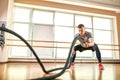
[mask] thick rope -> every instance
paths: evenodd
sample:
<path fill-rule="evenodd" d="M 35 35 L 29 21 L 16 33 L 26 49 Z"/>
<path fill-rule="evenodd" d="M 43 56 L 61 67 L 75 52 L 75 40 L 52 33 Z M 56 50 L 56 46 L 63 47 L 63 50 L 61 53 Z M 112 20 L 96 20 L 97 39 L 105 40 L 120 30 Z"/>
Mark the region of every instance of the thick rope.
<path fill-rule="evenodd" d="M 32 52 L 37 60 L 37 61 L 41 67 L 43 71 L 43 72 L 47 73 L 58 70 L 62 69 L 60 72 L 54 75 L 41 78 L 37 78 L 33 80 L 51 80 L 56 78 L 60 76 L 64 73 L 66 69 L 70 68 L 70 60 L 72 49 L 76 42 L 77 38 L 76 36 L 72 42 L 69 52 L 66 62 L 64 66 L 65 67 L 57 68 L 50 70 L 46 71 L 45 67 L 44 66 L 39 58 L 34 50 L 31 46 L 25 39 L 15 32 L 11 30 L 4 27 L 0 27 L 0 30 L 6 32 L 10 33 L 11 34 L 12 34 L 20 39 L 22 40 L 20 41 L 22 41 L 26 44 L 27 48 L 28 46 L 29 48 Z"/>

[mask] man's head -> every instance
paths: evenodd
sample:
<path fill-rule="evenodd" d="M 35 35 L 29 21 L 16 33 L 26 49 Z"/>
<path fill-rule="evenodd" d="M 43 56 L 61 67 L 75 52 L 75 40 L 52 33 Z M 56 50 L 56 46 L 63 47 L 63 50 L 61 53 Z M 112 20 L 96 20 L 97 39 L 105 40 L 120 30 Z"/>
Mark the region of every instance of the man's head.
<path fill-rule="evenodd" d="M 78 30 L 81 36 L 84 36 L 85 34 L 85 28 L 83 24 L 79 24 L 78 26 Z"/>

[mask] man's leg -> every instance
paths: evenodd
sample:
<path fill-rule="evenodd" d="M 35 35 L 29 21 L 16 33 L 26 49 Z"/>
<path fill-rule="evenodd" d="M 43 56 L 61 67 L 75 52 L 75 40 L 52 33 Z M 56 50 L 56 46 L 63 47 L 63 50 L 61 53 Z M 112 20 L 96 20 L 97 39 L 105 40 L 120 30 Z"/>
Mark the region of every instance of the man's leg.
<path fill-rule="evenodd" d="M 74 62 L 76 57 L 76 52 L 75 49 L 72 53 L 71 59 L 72 57 L 71 62 Z"/>
<path fill-rule="evenodd" d="M 70 66 L 73 67 L 74 67 L 74 63 L 76 56 L 76 51 L 73 51 L 70 59 Z"/>
<path fill-rule="evenodd" d="M 101 54 L 99 49 L 97 45 L 98 44 L 94 44 L 94 48 L 96 52 L 96 56 L 98 60 L 99 63 L 101 63 Z"/>
<path fill-rule="evenodd" d="M 94 44 L 94 46 L 93 47 L 96 52 L 96 56 L 98 60 L 99 66 L 99 67 L 102 71 L 104 68 L 101 62 L 102 62 L 101 59 L 101 54 L 99 49 L 97 45 L 98 44 Z"/>
<path fill-rule="evenodd" d="M 78 51 L 82 52 L 83 48 L 80 43 L 78 46 L 77 44 L 74 48 L 73 53 L 72 51 L 71 62 L 71 67 L 74 67 L 74 63 L 76 56 L 76 51 L 80 50 Z"/>

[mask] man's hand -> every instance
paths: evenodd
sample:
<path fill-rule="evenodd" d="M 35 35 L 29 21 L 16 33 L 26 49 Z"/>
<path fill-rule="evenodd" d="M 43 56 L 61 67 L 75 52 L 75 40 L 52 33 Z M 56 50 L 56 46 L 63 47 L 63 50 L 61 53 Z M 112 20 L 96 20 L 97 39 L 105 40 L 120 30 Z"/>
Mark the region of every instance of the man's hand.
<path fill-rule="evenodd" d="M 84 42 L 83 45 L 86 49 L 87 48 L 89 47 L 89 44 L 86 42 Z"/>

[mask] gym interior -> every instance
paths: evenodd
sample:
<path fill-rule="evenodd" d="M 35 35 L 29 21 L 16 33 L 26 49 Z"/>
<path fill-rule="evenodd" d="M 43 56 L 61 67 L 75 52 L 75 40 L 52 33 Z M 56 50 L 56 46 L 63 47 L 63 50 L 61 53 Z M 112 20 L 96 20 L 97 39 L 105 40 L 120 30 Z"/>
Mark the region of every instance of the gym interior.
<path fill-rule="evenodd" d="M 119 80 L 120 78 L 120 21 L 120 0 L 0 0 L 0 80 L 26 80 L 30 79 L 39 80 Z M 81 52 L 77 51 L 75 62 L 75 68 L 68 67 L 70 66 L 70 57 L 72 50 L 75 45 L 79 44 L 79 41 L 74 42 L 75 40 L 74 36 L 78 32 L 77 28 L 78 24 L 84 24 L 87 31 L 91 32 L 94 38 L 95 43 L 97 43 L 99 47 L 101 54 L 102 62 L 104 66 L 104 70 L 99 70 L 95 52 L 88 50 Z"/>

